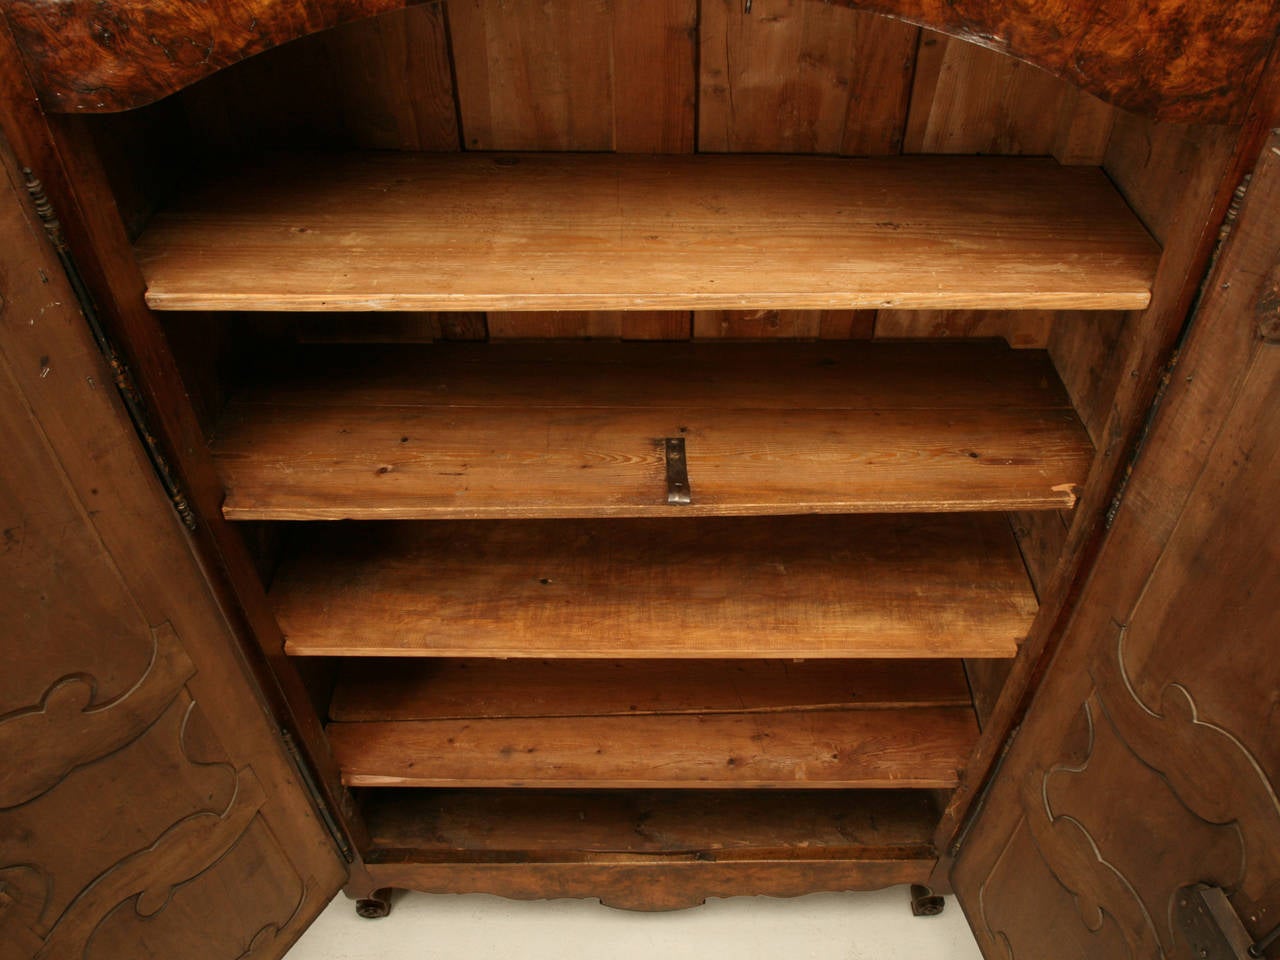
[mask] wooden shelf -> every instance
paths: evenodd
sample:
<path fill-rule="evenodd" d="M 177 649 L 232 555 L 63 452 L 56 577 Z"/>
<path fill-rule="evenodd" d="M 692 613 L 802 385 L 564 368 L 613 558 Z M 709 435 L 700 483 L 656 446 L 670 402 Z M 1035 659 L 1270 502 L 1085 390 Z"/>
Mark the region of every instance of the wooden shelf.
<path fill-rule="evenodd" d="M 607 905 L 632 909 L 675 909 L 695 906 L 709 896 L 796 896 L 816 889 L 871 890 L 897 884 L 927 883 L 938 860 L 932 840 L 938 817 L 931 792 L 903 790 L 665 790 L 661 791 L 487 790 L 375 790 L 361 790 L 361 811 L 372 841 L 361 857 L 376 884 L 440 893 L 483 892 L 518 898 L 601 897 Z"/>
<path fill-rule="evenodd" d="M 1051 160 L 983 157 L 901 157 L 859 160 L 821 157 L 412 154 L 377 153 L 340 156 L 288 156 L 203 189 L 156 217 L 136 245 L 151 307 L 166 310 L 576 310 L 786 308 L 1030 309 L 1142 309 L 1148 304 L 1159 249 L 1100 170 L 1060 166 Z"/>
<path fill-rule="evenodd" d="M 929 794 L 918 791 L 698 791 L 382 790 L 366 792 L 362 809 L 372 841 L 367 858 L 373 861 L 463 862 L 596 861 L 601 855 L 622 854 L 629 858 L 696 859 L 702 862 L 783 859 L 853 859 L 860 856 L 924 859 L 934 857 L 932 838 L 938 815 Z"/>
<path fill-rule="evenodd" d="M 928 512 L 1071 508 L 1090 467 L 1092 446 L 1045 354 L 991 343 L 851 343 L 820 344 L 697 344 L 445 345 L 359 351 L 311 348 L 295 372 L 274 369 L 233 399 L 219 427 L 215 452 L 227 492 L 223 511 L 229 519 L 426 519 Z M 685 438 L 692 503 L 668 504 L 663 439 Z"/>
<path fill-rule="evenodd" d="M 1038 606 L 1007 521 L 999 514 L 561 521 L 454 521 L 430 524 L 397 523 L 315 524 L 300 532 L 273 585 L 271 596 L 290 654 L 362 656 L 613 657 L 1011 657 L 1029 628 Z"/>
<path fill-rule="evenodd" d="M 940 686 L 938 662 L 906 661 L 871 668 L 880 675 L 866 687 L 875 693 L 862 702 L 860 664 L 725 664 L 720 661 L 688 661 L 681 667 L 685 678 L 674 695 L 653 684 L 654 666 L 619 660 L 545 664 L 536 674 L 552 692 L 520 703 L 502 688 L 511 668 L 474 660 L 450 679 L 449 717 L 417 719 L 432 710 L 430 674 L 416 694 L 382 697 L 385 682 L 395 685 L 402 665 L 394 660 L 377 671 L 360 671 L 342 678 L 336 703 L 358 704 L 365 720 L 331 722 L 327 733 L 344 782 L 350 786 L 643 788 L 788 786 L 795 788 L 953 787 L 979 733 L 959 664 L 945 662 Z M 842 688 L 848 695 L 833 702 L 832 694 Z M 921 701 L 921 690 L 941 694 Z M 726 690 L 732 690 L 738 702 L 726 702 Z M 735 671 L 745 678 L 735 689 Z"/>

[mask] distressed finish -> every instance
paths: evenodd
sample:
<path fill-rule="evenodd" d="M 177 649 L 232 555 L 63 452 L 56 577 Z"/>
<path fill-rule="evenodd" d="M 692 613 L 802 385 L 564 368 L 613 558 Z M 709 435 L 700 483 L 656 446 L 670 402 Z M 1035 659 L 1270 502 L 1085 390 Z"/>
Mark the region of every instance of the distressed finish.
<path fill-rule="evenodd" d="M 1063 0 L 1031 6 L 1014 0 L 872 0 L 848 5 L 899 18 L 1003 51 L 1060 75 L 1096 95 L 1125 108 L 1179 120 L 1238 118 L 1255 86 L 1280 19 L 1280 7 L 1258 0 L 1223 6 L 1210 0 L 1149 0 L 1137 5 L 1125 0 L 1109 0 L 1096 4 Z M 405 0 L 291 0 L 287 4 L 255 0 L 220 0 L 207 4 L 178 0 L 153 3 L 87 0 L 9 0 L 5 9 L 44 102 L 53 110 L 97 112 L 121 110 L 146 104 L 250 55 L 340 23 L 405 7 Z"/>
<path fill-rule="evenodd" d="M 1179 931 L 1166 921 L 1182 886 L 1200 881 L 1222 886 L 1254 937 L 1274 927 L 1280 915 L 1280 801 L 1275 707 L 1280 681 L 1273 645 L 1280 623 L 1274 590 L 1280 571 L 1280 526 L 1273 506 L 1280 460 L 1280 351 L 1258 334 L 1255 315 L 1270 294 L 1268 276 L 1280 253 L 1273 225 L 1280 202 L 1280 161 L 1272 138 L 1212 281 L 1181 362 L 1065 641 L 957 863 L 954 880 L 980 941 L 991 956 L 1057 958 L 1172 957 L 1186 950 Z"/>
<path fill-rule="evenodd" d="M 232 64 L 286 42 L 349 21 L 403 8 L 407 0 L 217 0 L 211 4 L 184 0 L 128 0 L 106 4 L 92 0 L 61 2 L 14 0 L 3 7 L 47 109 L 57 111 L 110 112 L 147 104 Z"/>
<path fill-rule="evenodd" d="M 0 140 L 0 443 L 0 625 L 0 957 L 75 960 L 190 957 L 194 960 L 267 960 L 281 956 L 344 878 L 337 852 L 317 821 L 233 651 L 234 641 L 182 537 L 182 530 L 115 396 L 111 379 L 45 235 L 21 207 L 6 145 Z"/>

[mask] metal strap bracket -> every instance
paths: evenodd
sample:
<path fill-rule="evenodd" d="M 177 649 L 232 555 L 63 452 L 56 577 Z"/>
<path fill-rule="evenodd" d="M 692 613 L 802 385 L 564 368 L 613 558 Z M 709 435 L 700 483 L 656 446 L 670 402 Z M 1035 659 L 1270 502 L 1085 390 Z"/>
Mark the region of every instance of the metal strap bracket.
<path fill-rule="evenodd" d="M 685 441 L 683 437 L 665 438 L 664 445 L 666 465 L 667 503 L 672 504 L 686 505 L 691 503 L 691 491 L 688 477 Z"/>

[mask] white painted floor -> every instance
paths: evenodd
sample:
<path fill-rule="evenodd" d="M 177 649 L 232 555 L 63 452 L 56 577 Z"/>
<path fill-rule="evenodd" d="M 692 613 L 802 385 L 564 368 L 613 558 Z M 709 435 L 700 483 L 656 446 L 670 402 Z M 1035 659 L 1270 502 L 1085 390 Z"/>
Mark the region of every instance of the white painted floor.
<path fill-rule="evenodd" d="M 912 918 L 905 886 L 871 893 L 819 894 L 788 900 L 758 897 L 711 900 L 701 907 L 668 913 L 632 913 L 604 907 L 595 901 L 568 900 L 517 902 L 484 895 L 443 896 L 407 893 L 398 895 L 390 918 L 370 921 L 357 918 L 353 903 L 340 894 L 289 953 L 287 960 L 598 960 L 960 960 L 982 960 L 958 904 L 949 896 L 942 917 Z"/>

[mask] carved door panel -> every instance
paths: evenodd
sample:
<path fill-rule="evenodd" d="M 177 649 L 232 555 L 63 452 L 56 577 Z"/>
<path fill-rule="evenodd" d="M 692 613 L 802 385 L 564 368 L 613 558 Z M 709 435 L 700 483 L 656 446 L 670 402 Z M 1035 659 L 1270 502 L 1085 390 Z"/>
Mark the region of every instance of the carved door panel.
<path fill-rule="evenodd" d="M 984 951 L 991 958 L 1148 958 L 1194 956 L 1175 908 L 1186 885 L 1202 883 L 1224 888 L 1253 940 L 1280 926 L 1280 510 L 1280 230 L 1280 139 L 1272 136 L 1215 269 L 1169 387 L 1063 643 L 958 858 L 952 879 Z"/>
<path fill-rule="evenodd" d="M 184 530 L 149 466 L 48 240 L 32 218 L 7 147 L 0 141 L 0 749 L 0 958 L 223 960 L 279 957 L 344 881 L 345 866 L 307 799 L 240 662 L 230 632 L 184 539 Z"/>

